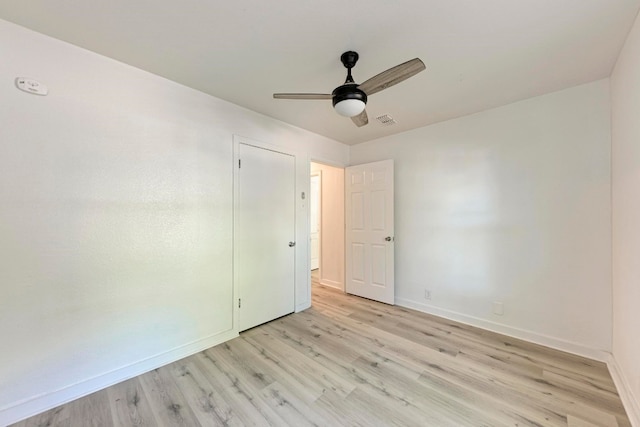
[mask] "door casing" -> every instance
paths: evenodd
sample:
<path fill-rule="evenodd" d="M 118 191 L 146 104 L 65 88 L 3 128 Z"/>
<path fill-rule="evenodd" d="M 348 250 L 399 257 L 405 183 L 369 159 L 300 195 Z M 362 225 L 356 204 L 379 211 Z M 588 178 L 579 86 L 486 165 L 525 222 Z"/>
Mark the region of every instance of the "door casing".
<path fill-rule="evenodd" d="M 322 241 L 321 236 L 322 232 L 321 228 L 322 202 L 322 171 L 321 170 L 311 173 L 309 197 L 310 221 L 310 259 L 311 261 L 310 270 L 321 268 L 320 258 L 322 249 L 321 247 Z M 317 187 L 314 192 L 314 177 L 317 181 Z M 314 215 L 314 205 L 315 207 L 315 218 Z"/>

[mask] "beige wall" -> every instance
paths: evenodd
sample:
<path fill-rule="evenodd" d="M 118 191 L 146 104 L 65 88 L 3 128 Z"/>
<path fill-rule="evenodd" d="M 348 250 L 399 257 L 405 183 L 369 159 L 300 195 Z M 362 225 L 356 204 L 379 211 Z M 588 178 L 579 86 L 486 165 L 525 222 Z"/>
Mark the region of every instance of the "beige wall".
<path fill-rule="evenodd" d="M 344 169 L 317 163 L 311 163 L 311 173 L 321 171 L 321 212 L 320 247 L 320 284 L 344 290 L 344 212 Z"/>
<path fill-rule="evenodd" d="M 309 158 L 320 158 L 340 164 L 348 162 L 348 146 L 286 124 L 140 70 L 0 20 L 0 83 L 0 209 L 0 426 L 205 349 L 237 334 L 233 324 L 233 137 L 234 133 L 296 154 L 296 195 L 309 189 Z M 296 198 L 296 257 L 303 260 L 308 251 L 307 201 Z M 296 309 L 310 306 L 309 277 L 306 261 L 296 264 Z M 49 95 L 43 98 L 19 91 L 12 83 L 17 76 L 33 77 L 49 87 Z"/>
<path fill-rule="evenodd" d="M 613 345 L 614 367 L 618 372 L 621 382 L 618 387 L 625 402 L 630 418 L 640 425 L 640 21 L 637 20 L 628 37 L 611 77 L 612 119 L 612 196 L 613 218 Z"/>
<path fill-rule="evenodd" d="M 396 303 L 544 344 L 604 360 L 611 349 L 610 130 L 609 83 L 606 79 L 350 147 L 352 164 L 395 159 L 395 240 Z M 504 315 L 495 315 L 492 310 L 494 301 L 504 302 Z M 425 290 L 431 290 L 431 300 L 425 299 Z"/>

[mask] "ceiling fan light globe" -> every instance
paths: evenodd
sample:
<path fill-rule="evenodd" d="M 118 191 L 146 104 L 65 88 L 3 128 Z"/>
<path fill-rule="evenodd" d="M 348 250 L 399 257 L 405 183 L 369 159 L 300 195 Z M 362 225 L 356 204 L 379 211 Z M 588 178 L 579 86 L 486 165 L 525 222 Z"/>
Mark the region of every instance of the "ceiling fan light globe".
<path fill-rule="evenodd" d="M 365 108 L 365 104 L 362 100 L 358 99 L 345 99 L 337 103 L 336 103 L 334 107 L 337 113 L 343 116 L 348 117 L 353 117 L 359 115 Z"/>
<path fill-rule="evenodd" d="M 347 83 L 337 88 L 332 92 L 333 98 L 332 102 L 335 109 L 338 114 L 348 117 L 353 117 L 358 115 L 364 111 L 367 101 L 367 97 L 366 93 L 359 89 L 355 83 Z"/>

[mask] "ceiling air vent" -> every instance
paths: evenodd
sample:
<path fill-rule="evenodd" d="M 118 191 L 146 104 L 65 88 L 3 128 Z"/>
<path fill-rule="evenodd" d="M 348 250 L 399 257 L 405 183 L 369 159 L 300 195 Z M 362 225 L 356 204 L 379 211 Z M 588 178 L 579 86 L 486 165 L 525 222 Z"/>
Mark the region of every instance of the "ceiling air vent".
<path fill-rule="evenodd" d="M 395 119 L 393 119 L 390 115 L 386 114 L 376 117 L 376 121 L 377 120 L 384 126 L 390 126 L 397 123 Z"/>

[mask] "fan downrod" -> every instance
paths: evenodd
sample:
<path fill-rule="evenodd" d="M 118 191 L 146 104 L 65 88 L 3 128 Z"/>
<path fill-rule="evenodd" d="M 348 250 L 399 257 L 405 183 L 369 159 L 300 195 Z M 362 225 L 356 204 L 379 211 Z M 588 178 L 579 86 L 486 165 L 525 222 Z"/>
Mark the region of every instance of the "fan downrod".
<path fill-rule="evenodd" d="M 351 70 L 356 64 L 359 58 L 358 53 L 353 51 L 347 51 L 341 55 L 341 61 L 347 69 L 347 76 L 344 84 L 355 84 L 355 83 L 352 77 Z"/>

